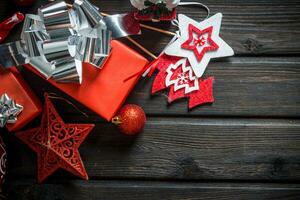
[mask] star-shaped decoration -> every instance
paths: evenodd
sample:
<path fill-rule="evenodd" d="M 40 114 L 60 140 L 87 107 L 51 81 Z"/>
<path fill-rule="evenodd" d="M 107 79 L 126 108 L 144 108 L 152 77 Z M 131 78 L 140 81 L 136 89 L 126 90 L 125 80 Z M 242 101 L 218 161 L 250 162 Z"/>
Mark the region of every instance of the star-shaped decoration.
<path fill-rule="evenodd" d="M 45 106 L 40 127 L 17 133 L 16 136 L 29 146 L 34 151 L 37 153 L 38 167 L 38 183 L 42 182 L 57 170 L 61 168 L 70 172 L 82 178 L 87 180 L 88 176 L 86 172 L 78 150 L 79 147 L 93 128 L 94 124 L 65 124 L 57 112 L 46 93 L 45 95 Z"/>
<path fill-rule="evenodd" d="M 219 37 L 220 27 L 221 29 L 222 13 L 218 13 L 213 16 L 199 23 L 188 17 L 179 13 L 178 17 L 179 27 L 180 33 L 177 39 L 166 48 L 164 52 L 168 55 L 172 56 L 183 57 L 188 59 L 194 72 L 197 77 L 202 77 L 203 74 L 211 58 L 213 58 L 230 56 L 234 55 L 233 49 L 223 40 Z"/>
<path fill-rule="evenodd" d="M 190 66 L 185 63 L 187 63 L 187 59 L 183 58 L 178 61 L 174 64 L 170 64 L 166 71 L 167 72 L 166 81 L 166 87 L 168 87 L 172 85 L 174 85 L 174 90 L 176 93 L 176 91 L 184 88 L 185 94 L 189 93 L 196 90 L 199 90 L 198 78 L 195 76 Z"/>
<path fill-rule="evenodd" d="M 210 51 L 214 51 L 218 49 L 220 47 L 212 40 L 211 36 L 212 36 L 213 27 L 211 26 L 201 31 L 198 28 L 191 24 L 189 24 L 189 36 L 188 40 L 181 45 L 184 49 L 190 50 L 194 51 L 196 57 L 198 61 L 202 61 L 201 60 L 206 52 Z"/>

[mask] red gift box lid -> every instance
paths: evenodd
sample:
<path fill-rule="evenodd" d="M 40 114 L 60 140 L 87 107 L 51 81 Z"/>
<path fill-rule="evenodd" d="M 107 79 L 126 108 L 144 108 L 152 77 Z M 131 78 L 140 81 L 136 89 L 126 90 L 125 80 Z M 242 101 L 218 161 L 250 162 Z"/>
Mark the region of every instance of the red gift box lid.
<path fill-rule="evenodd" d="M 55 81 L 49 80 L 47 81 L 49 82 L 90 109 L 101 116 L 108 121 L 111 120 L 122 105 L 140 77 L 139 75 L 133 77 L 129 79 L 128 78 L 142 70 L 148 62 L 147 59 L 142 56 L 127 46 L 116 40 L 112 40 L 111 43 L 112 50 L 109 57 L 105 63 L 102 69 L 98 69 L 91 65 L 84 63 L 83 66 L 83 79 L 82 84 L 72 83 L 56 83 Z M 24 65 L 28 68 L 37 73 L 30 65 Z"/>
<path fill-rule="evenodd" d="M 17 122 L 13 124 L 7 124 L 6 126 L 9 131 L 18 131 L 40 114 L 42 110 L 42 106 L 40 102 L 36 96 L 29 87 L 20 74 L 16 68 L 10 68 L 10 70 L 3 70 L 5 71 L 0 70 L 0 95 L 5 93 L 17 103 L 23 106 L 23 110 L 17 117 Z"/>

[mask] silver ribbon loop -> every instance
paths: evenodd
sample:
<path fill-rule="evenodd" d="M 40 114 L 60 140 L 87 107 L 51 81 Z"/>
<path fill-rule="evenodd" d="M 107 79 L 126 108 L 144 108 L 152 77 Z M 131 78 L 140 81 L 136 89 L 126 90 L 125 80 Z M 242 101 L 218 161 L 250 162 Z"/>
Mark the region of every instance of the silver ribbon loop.
<path fill-rule="evenodd" d="M 52 15 L 60 13 L 68 10 L 67 4 L 63 1 L 58 1 L 60 2 L 53 2 L 41 7 L 38 11 L 39 13 L 39 15 L 44 15 L 44 17 L 52 16 Z"/>
<path fill-rule="evenodd" d="M 71 82 L 82 83 L 82 62 L 89 63 L 98 68 L 104 63 L 109 54 L 111 49 L 110 44 L 111 39 L 113 39 L 141 33 L 139 24 L 132 15 L 125 14 L 121 15 L 115 15 L 104 17 L 100 14 L 97 7 L 93 5 L 87 0 L 75 0 L 72 8 L 68 8 L 68 5 L 64 1 L 54 2 L 42 7 L 38 11 L 38 15 L 26 15 L 20 41 L 8 44 L 0 45 L 0 64 L 7 68 L 12 66 L 25 64 L 29 63 L 46 78 L 50 78 L 58 82 L 69 83 Z"/>
<path fill-rule="evenodd" d="M 76 82 L 82 82 L 81 76 L 76 75 L 83 73 L 80 71 L 82 67 L 81 61 L 76 60 L 72 57 L 71 56 L 69 57 L 64 57 L 60 59 L 58 59 L 54 61 L 55 67 L 55 69 L 52 75 L 52 78 L 56 81 L 65 83 Z"/>
<path fill-rule="evenodd" d="M 49 62 L 53 61 L 62 57 L 65 57 L 71 55 L 69 54 L 68 45 L 68 38 L 58 38 L 60 39 L 52 40 L 44 42 L 42 46 L 43 52 L 46 58 Z"/>
<path fill-rule="evenodd" d="M 0 127 L 2 128 L 8 123 L 16 123 L 17 120 L 17 116 L 22 112 L 23 108 L 24 107 L 18 104 L 5 93 L 0 97 Z"/>
<path fill-rule="evenodd" d="M 24 51 L 25 48 L 21 42 L 22 41 L 15 41 L 17 42 L 2 44 L 4 45 L 0 45 L 0 61 L 1 65 L 5 68 L 9 68 L 9 67 L 21 65 L 29 62 L 26 59 L 26 54 Z"/>
<path fill-rule="evenodd" d="M 81 17 L 85 17 L 85 18 L 88 22 L 91 28 L 94 28 L 102 26 L 102 27 L 105 26 L 105 25 L 102 20 L 104 18 L 100 14 L 97 8 L 94 6 L 89 2 L 85 0 L 75 0 L 74 5 L 74 6 L 76 9 L 81 11 L 79 12 Z"/>

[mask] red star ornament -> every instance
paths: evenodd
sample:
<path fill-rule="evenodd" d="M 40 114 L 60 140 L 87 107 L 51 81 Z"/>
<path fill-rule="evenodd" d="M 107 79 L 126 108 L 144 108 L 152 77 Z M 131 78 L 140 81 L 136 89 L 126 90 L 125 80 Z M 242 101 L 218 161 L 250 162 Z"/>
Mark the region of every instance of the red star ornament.
<path fill-rule="evenodd" d="M 16 136 L 30 147 L 34 151 L 37 153 L 38 167 L 38 182 L 41 183 L 57 170 L 61 168 L 72 173 L 73 174 L 82 178 L 88 180 L 88 176 L 85 169 L 78 150 L 79 147 L 93 128 L 95 124 L 65 124 L 64 122 L 57 112 L 46 93 L 45 94 L 45 102 L 44 111 L 40 127 L 17 133 Z"/>
<path fill-rule="evenodd" d="M 188 40 L 184 42 L 181 46 L 181 47 L 185 49 L 194 51 L 196 57 L 199 62 L 200 62 L 205 54 L 206 53 L 210 51 L 214 51 L 218 49 L 220 47 L 213 41 L 212 36 L 213 27 L 211 26 L 203 30 L 198 29 L 198 28 L 191 24 L 189 24 L 188 28 L 188 32 L 189 36 Z"/>

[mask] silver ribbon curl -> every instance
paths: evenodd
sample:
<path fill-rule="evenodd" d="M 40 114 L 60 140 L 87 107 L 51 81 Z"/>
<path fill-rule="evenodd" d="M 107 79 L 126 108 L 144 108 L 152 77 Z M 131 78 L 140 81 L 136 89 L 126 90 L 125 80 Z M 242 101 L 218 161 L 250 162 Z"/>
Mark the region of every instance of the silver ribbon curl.
<path fill-rule="evenodd" d="M 57 82 L 70 83 L 82 83 L 82 63 L 86 62 L 98 68 L 103 64 L 108 57 L 111 49 L 110 42 L 113 39 L 141 33 L 139 24 L 131 14 L 120 14 L 108 16 L 103 16 L 99 13 L 98 8 L 93 5 L 87 0 L 75 0 L 71 8 L 63 1 L 54 2 L 42 7 L 38 11 L 38 15 L 27 14 L 25 19 L 21 36 L 21 40 L 11 43 L 0 45 L 0 65 L 6 68 L 18 65 L 26 64 L 30 64 L 47 79 L 52 79 Z"/>
<path fill-rule="evenodd" d="M 18 104 L 13 100 L 5 93 L 0 97 L 0 127 L 2 128 L 8 123 L 16 123 L 17 119 L 17 116 L 22 112 L 23 108 L 24 107 Z"/>

